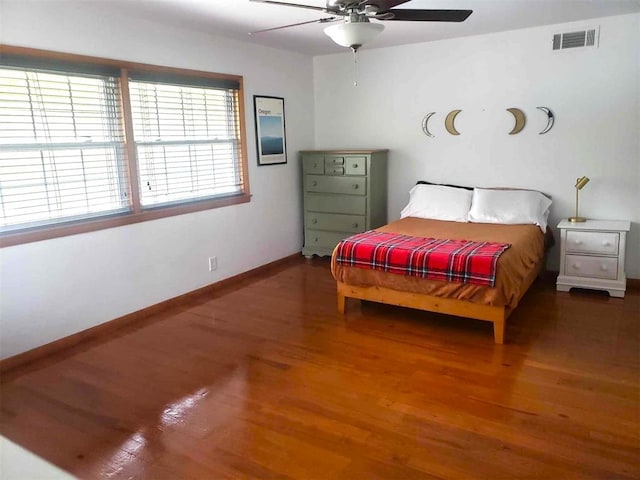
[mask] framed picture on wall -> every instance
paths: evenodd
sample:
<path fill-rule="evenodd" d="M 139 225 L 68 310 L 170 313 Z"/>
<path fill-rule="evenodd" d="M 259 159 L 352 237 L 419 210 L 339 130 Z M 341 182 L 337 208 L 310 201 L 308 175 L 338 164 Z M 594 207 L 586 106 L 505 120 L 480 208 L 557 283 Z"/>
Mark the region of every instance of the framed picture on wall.
<path fill-rule="evenodd" d="M 258 166 L 281 164 L 287 163 L 285 129 L 284 98 L 276 97 L 253 95 L 256 133 L 257 157 Z"/>

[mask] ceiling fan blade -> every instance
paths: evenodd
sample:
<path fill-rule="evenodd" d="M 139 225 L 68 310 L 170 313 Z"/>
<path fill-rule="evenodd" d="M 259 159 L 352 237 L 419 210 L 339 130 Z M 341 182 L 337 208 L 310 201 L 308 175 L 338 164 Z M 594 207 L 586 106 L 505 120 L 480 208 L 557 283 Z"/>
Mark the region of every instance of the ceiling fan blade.
<path fill-rule="evenodd" d="M 393 18 L 386 19 L 381 16 L 380 20 L 405 21 L 418 21 L 441 22 L 461 22 L 467 19 L 473 11 L 471 10 L 437 10 L 415 9 L 393 9 L 389 11 L 394 14 Z M 380 12 L 384 14 L 388 12 Z"/>
<path fill-rule="evenodd" d="M 385 13 L 369 14 L 365 15 L 369 18 L 373 18 L 379 20 L 390 20 L 394 19 L 394 14 L 391 12 L 383 12 Z"/>
<path fill-rule="evenodd" d="M 320 19 L 302 22 L 292 24 L 276 27 L 250 32 L 249 31 L 249 35 L 263 33 L 283 29 L 296 26 L 314 23 L 329 23 L 340 19 L 337 17 L 328 17 Z"/>
<path fill-rule="evenodd" d="M 370 6 L 377 7 L 378 12 L 382 13 L 388 11 L 392 8 L 399 5 L 409 2 L 411 0 L 367 0 L 363 2 L 362 1 L 361 6 L 371 5 Z"/>
<path fill-rule="evenodd" d="M 317 11 L 321 11 L 326 13 L 330 13 L 334 14 L 338 12 L 325 7 L 320 7 L 309 5 L 298 4 L 279 1 L 271 0 L 249 0 L 252 2 L 270 4 L 274 5 L 294 7 L 301 8 L 309 9 Z"/>

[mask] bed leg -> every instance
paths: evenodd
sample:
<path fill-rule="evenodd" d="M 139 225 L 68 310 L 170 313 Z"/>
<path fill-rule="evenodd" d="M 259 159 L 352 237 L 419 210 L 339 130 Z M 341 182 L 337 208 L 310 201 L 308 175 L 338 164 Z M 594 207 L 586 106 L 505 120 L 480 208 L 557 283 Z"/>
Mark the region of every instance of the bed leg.
<path fill-rule="evenodd" d="M 346 299 L 344 295 L 339 291 L 337 293 L 337 308 L 338 312 L 340 315 L 344 315 L 345 311 L 345 307 Z"/>
<path fill-rule="evenodd" d="M 504 317 L 503 319 L 495 320 L 493 321 L 494 333 L 494 340 L 496 344 L 504 344 L 505 322 L 506 324 Z"/>

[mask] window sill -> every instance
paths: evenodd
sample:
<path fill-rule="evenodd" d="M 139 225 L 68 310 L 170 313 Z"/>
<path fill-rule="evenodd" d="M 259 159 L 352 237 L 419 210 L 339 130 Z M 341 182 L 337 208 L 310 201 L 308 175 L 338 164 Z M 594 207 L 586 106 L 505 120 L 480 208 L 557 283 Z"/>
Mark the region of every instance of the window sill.
<path fill-rule="evenodd" d="M 32 230 L 12 232 L 0 235 L 0 248 L 84 233 L 85 233 L 132 224 L 174 216 L 250 202 L 251 196 L 248 192 L 247 193 L 221 198 L 199 201 L 168 207 L 145 211 L 137 213 L 129 213 L 105 218 L 86 220 L 62 225 L 40 227 Z"/>

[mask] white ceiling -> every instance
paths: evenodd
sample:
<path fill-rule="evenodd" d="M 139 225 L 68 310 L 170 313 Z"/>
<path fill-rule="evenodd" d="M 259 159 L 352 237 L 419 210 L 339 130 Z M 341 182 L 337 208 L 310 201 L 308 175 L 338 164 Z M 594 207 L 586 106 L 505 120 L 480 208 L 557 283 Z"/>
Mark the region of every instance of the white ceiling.
<path fill-rule="evenodd" d="M 120 14 L 144 18 L 165 24 L 229 37 L 240 40 L 312 55 L 318 55 L 342 52 L 345 48 L 335 45 L 323 32 L 324 25 L 316 23 L 253 35 L 247 34 L 252 31 L 312 20 L 328 16 L 320 12 L 299 8 L 262 4 L 245 0 L 91 0 L 47 0 L 68 3 L 82 3 L 85 9 L 88 3 L 99 12 Z M 586 20 L 600 17 L 640 12 L 640 0 L 412 0 L 398 8 L 414 8 L 471 9 L 474 13 L 463 23 L 446 23 L 385 21 L 385 31 L 365 48 L 375 48 L 510 30 L 535 26 Z M 297 3 L 319 6 L 325 6 L 325 0 L 297 0 Z M 291 3 L 295 0 L 282 0 Z"/>

